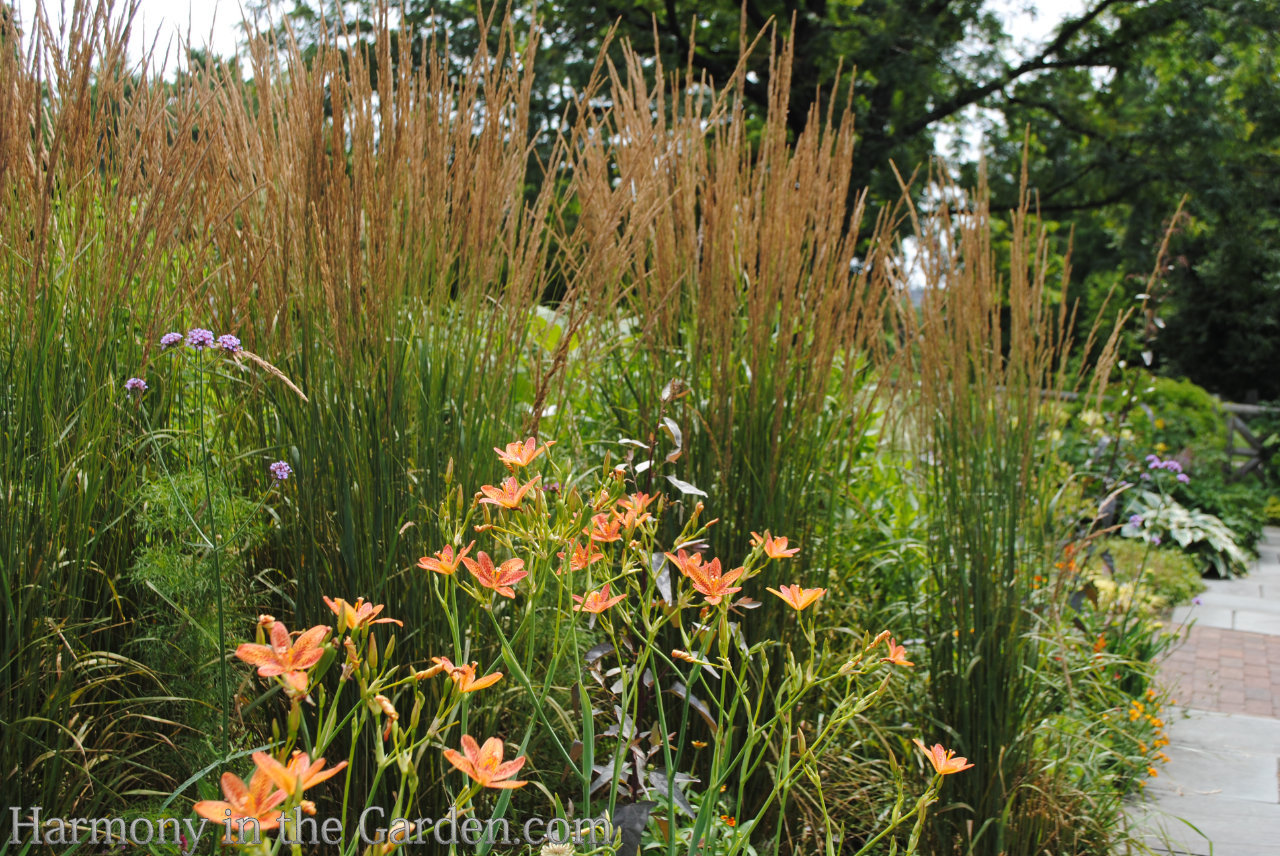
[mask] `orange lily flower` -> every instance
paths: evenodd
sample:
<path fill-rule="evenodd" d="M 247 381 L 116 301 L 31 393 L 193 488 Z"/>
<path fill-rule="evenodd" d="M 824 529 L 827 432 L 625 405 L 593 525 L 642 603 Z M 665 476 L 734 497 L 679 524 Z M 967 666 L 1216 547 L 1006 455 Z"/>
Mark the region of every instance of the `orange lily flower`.
<path fill-rule="evenodd" d="M 527 759 L 522 756 L 503 763 L 504 750 L 503 741 L 496 737 L 490 737 L 481 747 L 469 734 L 461 737 L 462 754 L 452 749 L 445 749 L 443 754 L 446 760 L 457 769 L 465 773 L 481 786 L 498 789 L 514 789 L 524 786 L 528 782 L 510 779 L 523 767 Z"/>
<path fill-rule="evenodd" d="M 608 543 L 621 540 L 622 519 L 615 514 L 611 515 L 601 513 L 592 517 L 592 528 L 582 530 L 594 542 Z"/>
<path fill-rule="evenodd" d="M 200 816 L 219 824 L 230 821 L 230 829 L 247 831 L 255 826 L 246 821 L 255 821 L 257 833 L 273 830 L 279 827 L 279 805 L 286 800 L 288 795 L 282 790 L 272 790 L 273 782 L 263 769 L 257 768 L 247 786 L 240 778 L 229 772 L 224 772 L 221 778 L 221 785 L 225 800 L 204 800 L 196 802 L 192 809 Z M 224 839 L 228 844 L 233 842 L 229 836 Z M 245 821 L 244 826 L 238 826 L 237 821 Z"/>
<path fill-rule="evenodd" d="M 320 757 L 313 762 L 306 752 L 295 751 L 287 764 L 283 764 L 271 755 L 263 752 L 255 752 L 252 757 L 257 767 L 269 777 L 281 791 L 290 796 L 300 795 L 303 791 L 321 783 L 336 775 L 348 766 L 345 760 L 325 771 L 326 760 Z"/>
<path fill-rule="evenodd" d="M 815 602 L 828 591 L 824 588 L 803 588 L 798 585 L 783 585 L 780 590 L 770 588 L 766 589 L 780 598 L 797 611 L 802 611 Z"/>
<path fill-rule="evenodd" d="M 536 447 L 536 438 L 530 436 L 522 443 L 518 441 L 507 444 L 504 450 L 493 447 L 502 463 L 511 471 L 518 467 L 525 467 L 555 443 L 554 441 L 549 442 L 540 447 Z"/>
<path fill-rule="evenodd" d="M 723 599 L 742 589 L 732 585 L 746 572 L 744 567 L 737 568 L 726 574 L 722 574 L 720 562 L 718 558 L 704 565 L 699 554 L 690 556 L 681 550 L 677 556 L 665 555 L 673 560 L 682 573 L 690 580 L 697 591 L 704 595 L 708 604 L 717 605 Z"/>
<path fill-rule="evenodd" d="M 925 744 L 919 738 L 912 740 L 929 759 L 937 773 L 944 776 L 971 768 L 973 764 L 967 762 L 967 758 L 955 756 L 954 750 L 947 750 L 940 744 L 936 744 L 931 748 L 926 748 Z"/>
<path fill-rule="evenodd" d="M 680 549 L 676 555 L 668 552 L 664 554 L 678 569 L 685 576 L 691 576 L 701 568 L 702 562 L 702 557 L 700 553 L 688 554 L 684 549 Z"/>
<path fill-rule="evenodd" d="M 475 544 L 474 540 L 456 554 L 452 545 L 447 545 L 431 557 L 421 557 L 417 564 L 420 568 L 449 576 L 453 575 L 461 564 L 462 560 L 470 551 Z"/>
<path fill-rule="evenodd" d="M 306 671 L 319 662 L 323 654 L 322 642 L 332 629 L 328 626 L 318 625 L 304 632 L 291 645 L 289 632 L 282 622 L 276 621 L 270 627 L 270 645 L 243 643 L 234 651 L 237 657 L 253 666 L 258 667 L 258 675 L 265 677 L 281 676 L 289 688 L 299 693 L 305 693 L 307 685 Z"/>
<path fill-rule="evenodd" d="M 481 491 L 484 495 L 480 502 L 494 505 L 513 510 L 519 508 L 527 492 L 536 486 L 541 477 L 537 477 L 522 486 L 514 476 L 510 476 L 503 481 L 501 488 L 483 484 Z"/>
<path fill-rule="evenodd" d="M 414 677 L 423 678 L 429 678 L 437 674 L 446 673 L 454 682 L 460 693 L 468 693 L 489 687 L 501 680 L 503 673 L 496 672 L 477 679 L 476 675 L 479 665 L 476 661 L 468 665 L 455 666 L 447 657 L 435 657 L 431 659 L 434 665 L 422 672 L 416 673 Z"/>
<path fill-rule="evenodd" d="M 752 532 L 751 546 L 756 547 L 763 546 L 766 555 L 774 559 L 790 558 L 799 552 L 799 547 L 788 549 L 788 537 L 773 537 L 767 529 L 763 537 L 757 532 Z"/>
<path fill-rule="evenodd" d="M 610 598 L 610 585 L 606 583 L 601 590 L 588 592 L 586 596 L 571 595 L 576 604 L 573 608 L 576 611 L 588 612 L 596 614 L 601 613 L 625 599 L 625 593 Z"/>
<path fill-rule="evenodd" d="M 576 572 L 585 570 L 592 564 L 605 558 L 604 554 L 600 552 L 593 541 L 588 540 L 584 545 L 574 542 L 571 554 L 568 558 L 570 569 Z M 557 558 L 566 559 L 566 552 L 557 552 Z"/>
<path fill-rule="evenodd" d="M 341 598 L 332 600 L 325 595 L 323 599 L 338 618 L 339 633 L 349 630 L 358 629 L 368 624 L 394 623 L 402 627 L 404 622 L 391 618 L 375 618 L 385 607 L 365 602 L 362 596 L 352 605 Z"/>
<path fill-rule="evenodd" d="M 906 659 L 906 648 L 897 644 L 892 637 L 887 641 L 889 652 L 888 656 L 882 658 L 882 662 L 888 662 L 896 665 L 909 667 L 914 665 L 914 663 Z"/>
<path fill-rule="evenodd" d="M 484 586 L 505 597 L 514 598 L 514 590 L 510 587 L 529 575 L 524 569 L 524 560 L 517 558 L 509 559 L 496 568 L 487 553 L 480 551 L 475 561 L 468 558 L 463 560 L 474 577 Z"/>
<path fill-rule="evenodd" d="M 619 508 L 624 511 L 633 512 L 637 514 L 641 514 L 645 512 L 648 506 L 656 499 L 656 495 L 652 495 L 641 492 L 638 492 L 619 501 Z"/>

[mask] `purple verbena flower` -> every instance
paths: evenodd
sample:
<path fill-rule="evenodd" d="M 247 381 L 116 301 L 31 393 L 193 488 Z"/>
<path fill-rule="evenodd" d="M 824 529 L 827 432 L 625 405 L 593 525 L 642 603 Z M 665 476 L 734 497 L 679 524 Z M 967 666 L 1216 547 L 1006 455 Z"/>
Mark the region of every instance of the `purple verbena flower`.
<path fill-rule="evenodd" d="M 1147 462 L 1150 468 L 1156 468 L 1160 466 L 1161 462 L 1158 456 L 1154 454 L 1150 454 L 1145 457 L 1145 461 Z"/>
<path fill-rule="evenodd" d="M 273 463 L 269 466 L 269 470 L 272 477 L 277 481 L 283 482 L 289 478 L 292 473 L 291 467 L 284 461 L 278 461 Z"/>
<path fill-rule="evenodd" d="M 235 353 L 241 349 L 241 341 L 233 335 L 225 334 L 218 337 L 215 344 L 220 348 L 230 353 Z"/>
<path fill-rule="evenodd" d="M 160 337 L 160 343 L 163 348 L 169 348 L 180 344 L 183 340 L 183 335 L 178 332 L 169 332 Z"/>
<path fill-rule="evenodd" d="M 1190 479 L 1188 475 L 1184 473 L 1179 473 L 1176 478 L 1178 482 L 1183 483 L 1189 483 Z"/>
<path fill-rule="evenodd" d="M 1151 538 L 1151 543 L 1156 546 L 1160 545 L 1162 539 L 1157 535 L 1153 535 Z"/>
<path fill-rule="evenodd" d="M 1144 518 L 1139 514 L 1134 514 L 1129 519 L 1129 525 L 1136 528 L 1142 526 L 1144 522 Z"/>
<path fill-rule="evenodd" d="M 148 387 L 147 383 L 142 378 L 132 377 L 125 382 L 124 386 L 127 391 L 140 393 L 146 390 Z"/>
<path fill-rule="evenodd" d="M 1182 473 L 1182 466 L 1175 460 L 1169 460 L 1162 463 L 1162 468 L 1169 471 L 1177 473 Z"/>
<path fill-rule="evenodd" d="M 1198 605 L 1202 604 L 1202 598 L 1198 596 L 1192 598 L 1192 602 L 1194 605 Z"/>
<path fill-rule="evenodd" d="M 197 350 L 202 350 L 214 346 L 214 338 L 213 334 L 210 330 L 202 328 L 193 328 L 187 332 L 186 341 L 189 346 Z"/>

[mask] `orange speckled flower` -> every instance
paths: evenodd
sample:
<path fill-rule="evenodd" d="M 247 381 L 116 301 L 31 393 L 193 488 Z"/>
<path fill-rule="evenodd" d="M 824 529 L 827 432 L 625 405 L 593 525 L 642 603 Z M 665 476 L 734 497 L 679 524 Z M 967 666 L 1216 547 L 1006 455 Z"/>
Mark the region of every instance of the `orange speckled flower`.
<path fill-rule="evenodd" d="M 622 519 L 615 515 L 601 513 L 592 517 L 592 526 L 582 531 L 594 542 L 607 543 L 621 540 Z"/>
<path fill-rule="evenodd" d="M 597 614 L 601 613 L 625 599 L 625 594 L 610 597 L 610 585 L 606 583 L 601 590 L 588 592 L 587 596 L 571 595 L 576 604 L 573 608 L 576 611 L 588 612 Z"/>
<path fill-rule="evenodd" d="M 375 618 L 384 609 L 384 605 L 367 604 L 361 596 L 354 604 L 346 602 L 343 598 L 332 599 L 324 595 L 323 599 L 338 618 L 339 633 L 360 628 L 368 624 L 394 623 L 399 626 L 403 626 L 403 621 L 391 618 Z"/>
<path fill-rule="evenodd" d="M 463 560 L 474 577 L 484 586 L 507 598 L 514 598 L 514 590 L 511 586 L 528 576 L 528 572 L 524 570 L 524 563 L 522 559 L 512 558 L 495 567 L 490 557 L 482 550 L 474 561 L 468 558 Z"/>
<path fill-rule="evenodd" d="M 282 622 L 276 621 L 270 627 L 270 645 L 243 643 L 234 651 L 237 657 L 253 666 L 257 666 L 259 675 L 265 677 L 281 676 L 290 690 L 304 695 L 307 687 L 306 671 L 319 662 L 323 653 L 322 641 L 330 632 L 331 627 L 318 625 L 304 632 L 291 645 L 289 631 Z"/>
<path fill-rule="evenodd" d="M 798 585 L 783 585 L 780 590 L 770 588 L 766 589 L 780 598 L 797 611 L 802 611 L 815 602 L 828 591 L 824 588 L 803 588 Z"/>
<path fill-rule="evenodd" d="M 420 568 L 449 576 L 453 575 L 475 544 L 474 540 L 455 554 L 453 545 L 447 545 L 433 556 L 420 558 L 417 564 Z"/>
<path fill-rule="evenodd" d="M 967 758 L 961 757 L 956 757 L 954 751 L 945 749 L 941 744 L 936 744 L 931 748 L 927 748 L 919 738 L 912 740 L 927 756 L 938 774 L 945 776 L 971 768 L 973 764 L 967 762 Z"/>
<path fill-rule="evenodd" d="M 790 558 L 800 552 L 798 547 L 788 549 L 788 537 L 773 537 L 767 529 L 763 536 L 756 532 L 752 532 L 751 546 L 756 547 L 763 546 L 766 555 L 774 559 Z"/>
<path fill-rule="evenodd" d="M 494 447 L 495 451 L 502 462 L 508 469 L 514 472 L 515 468 L 525 467 L 555 443 L 549 442 L 540 447 L 536 446 L 537 440 L 533 437 L 529 437 L 522 443 L 518 441 L 507 444 L 505 450 Z"/>
<path fill-rule="evenodd" d="M 905 647 L 897 644 L 893 638 L 889 638 L 887 642 L 889 652 L 888 656 L 882 658 L 882 662 L 888 662 L 896 665 L 908 667 L 914 666 L 914 663 L 907 660 Z"/>
<path fill-rule="evenodd" d="M 528 782 L 510 779 L 523 767 L 527 759 L 522 756 L 503 763 L 504 746 L 502 740 L 491 736 L 481 747 L 469 734 L 461 737 L 462 754 L 452 749 L 445 749 L 443 754 L 446 760 L 457 769 L 465 773 L 481 786 L 498 789 L 514 789 L 524 786 Z"/>
<path fill-rule="evenodd" d="M 741 590 L 741 587 L 732 586 L 745 572 L 745 567 L 739 567 L 727 573 L 722 574 L 720 562 L 717 558 L 704 565 L 699 563 L 689 563 L 689 570 L 685 572 L 696 590 L 704 596 L 708 604 L 717 605 L 724 599 Z"/>
<path fill-rule="evenodd" d="M 226 771 L 221 778 L 221 785 L 225 800 L 203 800 L 195 803 L 193 810 L 199 815 L 218 824 L 230 822 L 229 830 L 240 830 L 253 836 L 253 831 L 260 833 L 278 828 L 280 813 L 277 808 L 288 796 L 283 790 L 273 789 L 273 782 L 266 772 L 259 767 L 255 771 L 248 785 L 232 773 Z M 227 837 L 225 843 L 233 843 L 234 839 Z"/>
<path fill-rule="evenodd" d="M 437 674 L 446 673 L 453 681 L 460 693 L 469 693 L 492 686 L 502 679 L 504 673 L 496 672 L 480 678 L 476 677 L 479 665 L 476 661 L 468 665 L 455 666 L 447 657 L 432 657 L 433 666 L 424 671 L 414 674 L 418 678 L 429 678 Z"/>
<path fill-rule="evenodd" d="M 483 504 L 490 504 L 513 510 L 519 508 L 526 494 L 537 485 L 541 477 L 537 477 L 522 486 L 514 476 L 510 476 L 503 481 L 501 488 L 488 485 L 481 486 L 481 492 L 484 496 L 479 502 Z"/>
<path fill-rule="evenodd" d="M 568 558 L 570 569 L 576 572 L 586 570 L 591 564 L 603 560 L 606 556 L 596 548 L 595 542 L 588 540 L 585 544 L 573 543 L 572 550 Z M 557 552 L 557 558 L 566 559 L 566 552 Z"/>
<path fill-rule="evenodd" d="M 269 754 L 262 752 L 255 752 L 252 757 L 257 767 L 267 775 L 281 791 L 290 796 L 299 795 L 305 790 L 323 782 L 337 774 L 347 767 L 348 762 L 344 760 L 325 771 L 326 762 L 322 757 L 312 761 L 306 752 L 295 751 L 287 764 L 283 764 Z"/>

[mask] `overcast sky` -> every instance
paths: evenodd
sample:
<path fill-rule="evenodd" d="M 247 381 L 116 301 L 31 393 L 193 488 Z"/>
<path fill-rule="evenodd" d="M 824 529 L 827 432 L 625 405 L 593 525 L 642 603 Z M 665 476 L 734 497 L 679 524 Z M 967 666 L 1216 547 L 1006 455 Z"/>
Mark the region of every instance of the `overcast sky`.
<path fill-rule="evenodd" d="M 163 53 L 166 46 L 176 47 L 180 41 L 186 41 L 189 33 L 191 43 L 198 47 L 211 47 L 216 54 L 228 55 L 234 52 L 241 33 L 237 26 L 242 18 L 242 8 L 238 0 L 139 0 L 139 13 L 135 19 L 134 48 L 135 55 L 141 55 L 143 48 L 158 36 L 159 53 Z M 1046 37 L 1064 16 L 1077 12 L 1084 6 L 1084 0 L 994 0 L 995 6 L 1005 15 L 1009 31 L 1025 51 Z M 37 0 L 16 0 L 25 29 L 29 32 Z M 58 10 L 62 0 L 46 0 L 46 8 Z"/>

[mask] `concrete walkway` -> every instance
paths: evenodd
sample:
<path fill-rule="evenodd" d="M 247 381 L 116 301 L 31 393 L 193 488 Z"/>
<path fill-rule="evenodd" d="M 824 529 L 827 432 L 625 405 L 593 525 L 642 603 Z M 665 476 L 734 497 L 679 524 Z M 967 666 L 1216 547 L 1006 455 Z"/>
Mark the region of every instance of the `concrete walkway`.
<path fill-rule="evenodd" d="M 1129 815 L 1154 852 L 1203 856 L 1280 856 L 1280 529 L 1268 527 L 1255 569 L 1244 579 L 1210 582 L 1196 605 L 1175 609 L 1173 619 L 1176 624 L 1196 620 L 1184 643 L 1161 664 L 1161 676 L 1181 705 L 1166 714 L 1169 762 L 1147 786 L 1148 800 L 1135 806 Z"/>

